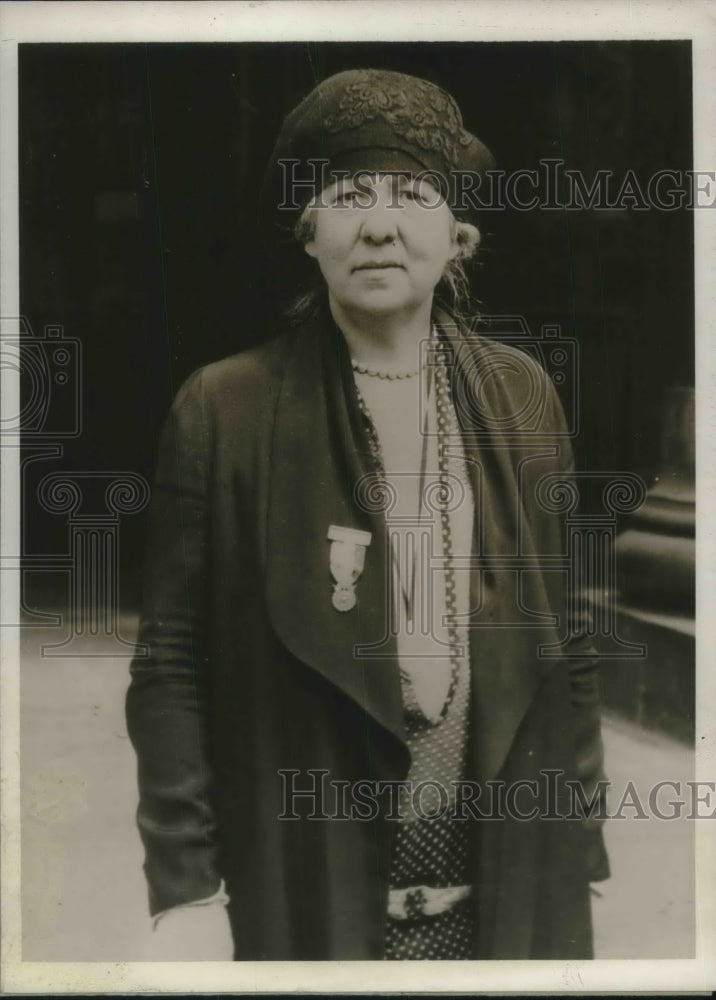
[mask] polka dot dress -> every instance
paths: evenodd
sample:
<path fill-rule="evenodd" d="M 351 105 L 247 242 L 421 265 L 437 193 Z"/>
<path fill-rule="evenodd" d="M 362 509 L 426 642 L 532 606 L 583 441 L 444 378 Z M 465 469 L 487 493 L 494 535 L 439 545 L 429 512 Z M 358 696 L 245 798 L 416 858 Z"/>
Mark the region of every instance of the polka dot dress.
<path fill-rule="evenodd" d="M 449 960 L 470 959 L 475 957 L 475 921 L 470 902 L 467 899 L 441 914 L 404 921 L 388 919 L 384 957 L 389 960 Z"/>
<path fill-rule="evenodd" d="M 468 823 L 450 819 L 454 799 L 453 784 L 464 776 L 469 719 L 470 674 L 466 631 L 457 627 L 456 614 L 469 606 L 469 586 L 467 574 L 460 574 L 458 585 L 449 560 L 452 554 L 469 554 L 472 529 L 472 504 L 468 524 L 465 520 L 465 507 L 459 516 L 442 509 L 439 518 L 442 554 L 448 557 L 447 570 L 443 574 L 443 606 L 447 623 L 447 638 L 450 648 L 450 680 L 442 710 L 437 718 L 426 717 L 413 690 L 409 671 L 401 670 L 407 741 L 412 759 L 407 788 L 401 797 L 401 816 L 393 849 L 390 888 L 465 886 L 469 883 Z M 408 892 L 405 908 L 407 919 L 388 917 L 385 944 L 385 958 L 395 960 L 469 959 L 474 956 L 476 929 L 471 899 L 463 900 L 440 914 L 426 915 Z M 435 368 L 436 409 L 438 435 L 437 468 L 443 498 L 449 497 L 448 479 L 455 475 L 470 490 L 457 422 L 450 396 L 448 373 L 442 364 Z M 384 474 L 379 437 L 357 382 L 359 399 L 377 468 Z M 454 548 L 453 532 L 457 535 L 457 553 Z"/>
<path fill-rule="evenodd" d="M 446 716 L 437 726 L 421 722 L 411 715 L 406 715 L 407 737 L 413 761 L 408 777 L 414 795 L 407 794 L 401 803 L 403 818 L 398 827 L 393 851 L 390 883 L 393 888 L 425 885 L 436 886 L 466 885 L 469 881 L 468 850 L 468 823 L 450 819 L 453 801 L 446 802 L 439 790 L 427 786 L 418 798 L 414 791 L 422 781 L 436 781 L 443 788 L 450 789 L 450 782 L 463 777 L 468 726 L 469 667 L 464 660 L 460 666 L 456 691 Z M 385 957 L 389 959 L 456 959 L 473 957 L 476 932 L 470 899 L 441 914 L 426 917 L 419 913 L 405 920 L 388 918 Z"/>

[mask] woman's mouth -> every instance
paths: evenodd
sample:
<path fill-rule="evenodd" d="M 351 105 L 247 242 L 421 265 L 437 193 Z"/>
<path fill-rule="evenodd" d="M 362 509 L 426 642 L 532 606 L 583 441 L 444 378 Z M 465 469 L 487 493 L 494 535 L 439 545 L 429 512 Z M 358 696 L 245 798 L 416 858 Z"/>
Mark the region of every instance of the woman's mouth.
<path fill-rule="evenodd" d="M 354 270 L 378 270 L 392 268 L 400 268 L 403 266 L 396 262 L 388 261 L 368 261 L 355 267 Z"/>

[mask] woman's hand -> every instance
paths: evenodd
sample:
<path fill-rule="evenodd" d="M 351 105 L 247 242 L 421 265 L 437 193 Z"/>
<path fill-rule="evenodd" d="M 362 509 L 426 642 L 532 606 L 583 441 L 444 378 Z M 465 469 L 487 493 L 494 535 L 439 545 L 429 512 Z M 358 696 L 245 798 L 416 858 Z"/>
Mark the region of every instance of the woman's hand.
<path fill-rule="evenodd" d="M 219 900 L 208 904 L 181 906 L 171 909 L 160 916 L 152 933 L 145 960 L 154 962 L 233 961 L 234 945 L 226 907 Z"/>

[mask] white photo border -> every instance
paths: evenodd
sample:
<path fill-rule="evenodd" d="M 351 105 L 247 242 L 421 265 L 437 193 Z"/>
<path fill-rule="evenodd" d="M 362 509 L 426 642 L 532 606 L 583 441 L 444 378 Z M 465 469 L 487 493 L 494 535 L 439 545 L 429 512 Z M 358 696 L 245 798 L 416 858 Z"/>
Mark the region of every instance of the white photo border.
<path fill-rule="evenodd" d="M 0 316 L 19 316 L 19 269 L 17 135 L 17 45 L 22 42 L 287 41 L 519 41 L 538 40 L 691 39 L 694 79 L 694 170 L 716 171 L 716 17 L 709 0 L 672 2 L 573 0 L 475 0 L 471 2 L 396 0 L 271 0 L 263 3 L 176 2 L 126 3 L 0 3 L 1 76 L 0 133 Z M 19 779 L 19 637 L 16 629 L 4 629 L 1 639 L 2 890 L 2 992 L 61 994 L 151 992 L 251 993 L 486 992 L 707 992 L 716 986 L 716 836 L 708 819 L 696 825 L 697 873 L 697 957 L 692 960 L 597 960 L 586 962 L 487 962 L 391 963 L 366 962 L 298 963 L 75 963 L 23 962 L 21 958 Z M 716 650 L 713 607 L 716 596 L 716 327 L 716 213 L 705 208 L 694 211 L 695 241 L 697 453 L 697 780 L 712 781 L 716 778 Z M 11 444 L 2 448 L 2 493 L 1 556 L 19 551 L 19 449 Z M 19 581 L 14 573 L 2 573 L 2 620 L 14 620 L 19 606 Z M 2 371 L 2 413 L 18 412 L 17 373 Z"/>

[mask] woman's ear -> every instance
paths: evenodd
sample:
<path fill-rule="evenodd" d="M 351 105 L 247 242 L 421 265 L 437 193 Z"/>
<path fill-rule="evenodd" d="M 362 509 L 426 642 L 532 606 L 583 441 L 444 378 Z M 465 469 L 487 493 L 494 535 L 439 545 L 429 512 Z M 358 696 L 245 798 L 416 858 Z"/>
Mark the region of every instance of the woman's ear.
<path fill-rule="evenodd" d="M 294 229 L 294 235 L 297 241 L 301 243 L 308 255 L 315 258 L 316 254 L 315 247 L 315 209 L 309 204 L 303 211 Z"/>
<path fill-rule="evenodd" d="M 455 227 L 453 241 L 455 248 L 455 253 L 452 259 L 456 257 L 459 259 L 468 259 L 472 257 L 476 251 L 481 241 L 481 236 L 477 227 L 469 223 L 457 221 Z"/>

